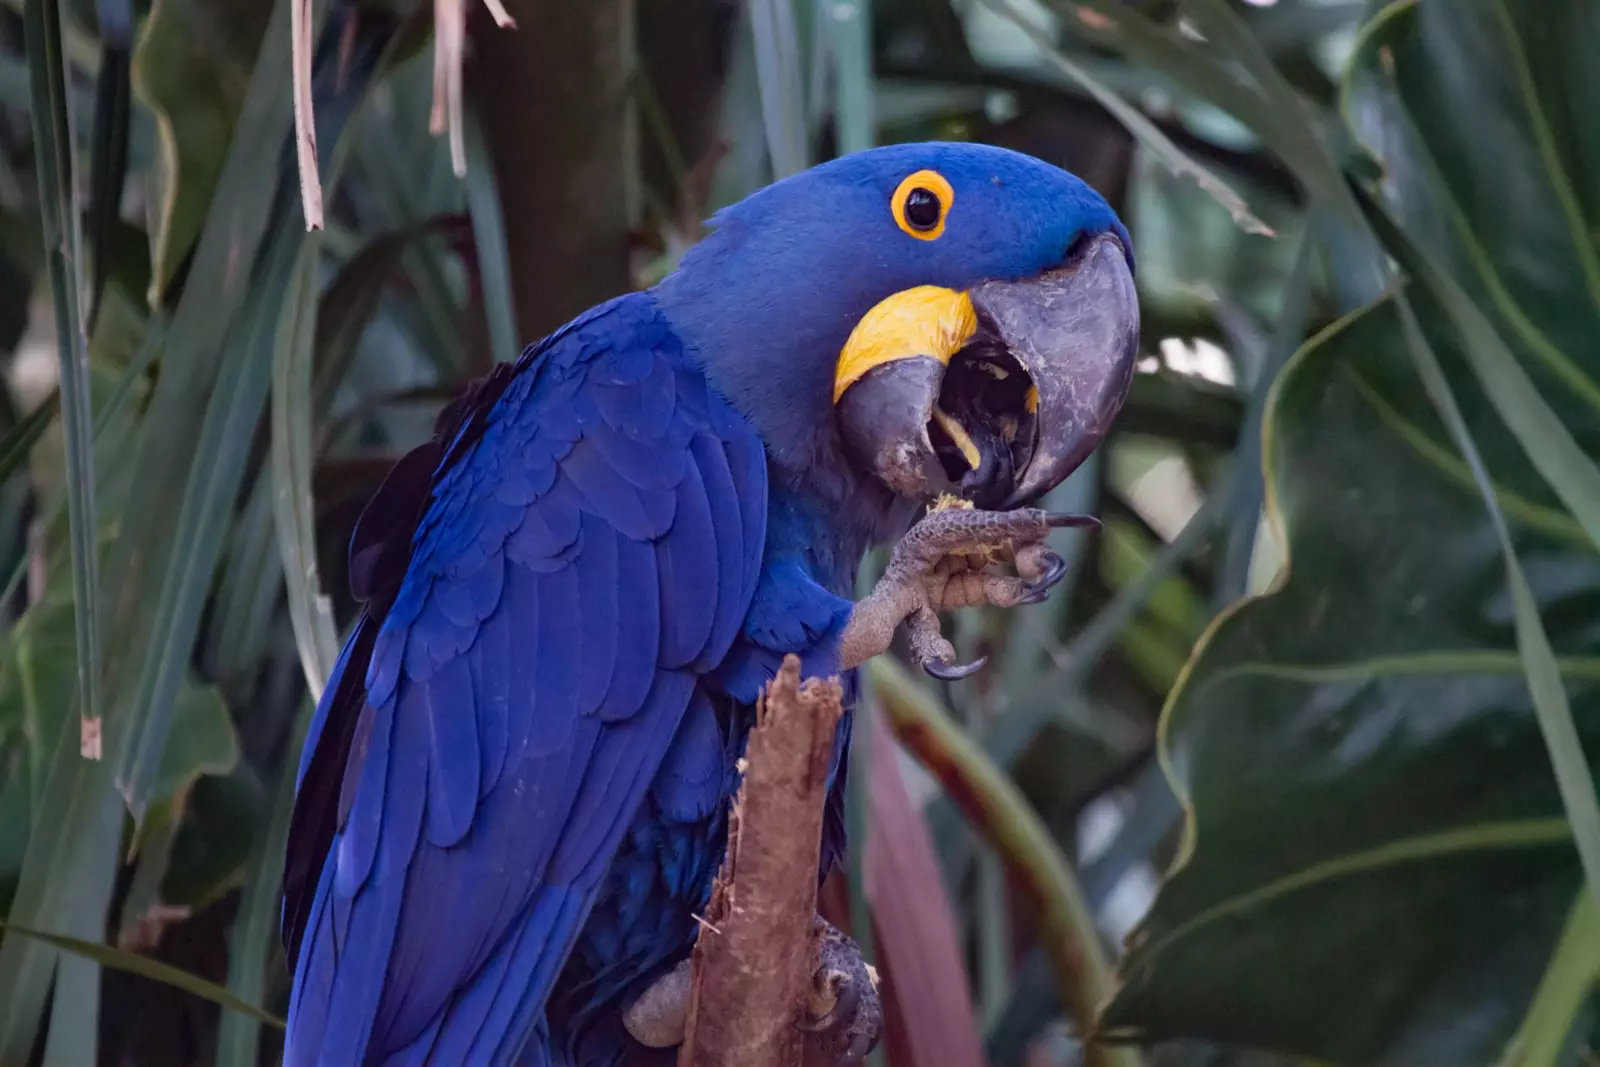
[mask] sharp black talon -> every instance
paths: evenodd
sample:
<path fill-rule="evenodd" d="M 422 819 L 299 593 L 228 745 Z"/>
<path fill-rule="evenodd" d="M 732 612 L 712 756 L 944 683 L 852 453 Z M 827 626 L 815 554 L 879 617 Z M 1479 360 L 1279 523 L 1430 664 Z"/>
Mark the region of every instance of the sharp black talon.
<path fill-rule="evenodd" d="M 1065 560 L 1056 553 L 1050 552 L 1048 556 L 1049 562 L 1043 574 L 1029 586 L 1029 593 L 1038 590 L 1046 593 L 1063 578 L 1067 569 Z"/>
<path fill-rule="evenodd" d="M 877 1044 L 877 1034 L 864 1034 L 856 1036 L 840 1061 L 843 1064 L 857 1064 L 865 1061 L 866 1057 Z"/>
<path fill-rule="evenodd" d="M 854 1017 L 858 1009 L 862 996 L 862 992 L 857 982 L 848 978 L 841 982 L 837 992 L 836 1003 L 827 1016 L 815 1020 L 803 1019 L 795 1025 L 804 1032 L 818 1033 L 837 1027 L 841 1021 L 848 1021 Z"/>
<path fill-rule="evenodd" d="M 1101 520 L 1094 516 L 1085 514 L 1059 513 L 1049 513 L 1046 517 L 1046 524 L 1052 528 L 1101 528 L 1102 524 Z"/>
<path fill-rule="evenodd" d="M 971 663 L 964 665 L 949 664 L 936 661 L 928 661 L 923 664 L 924 669 L 929 675 L 941 680 L 952 681 L 966 678 L 974 674 L 986 664 L 987 656 L 982 656 Z"/>

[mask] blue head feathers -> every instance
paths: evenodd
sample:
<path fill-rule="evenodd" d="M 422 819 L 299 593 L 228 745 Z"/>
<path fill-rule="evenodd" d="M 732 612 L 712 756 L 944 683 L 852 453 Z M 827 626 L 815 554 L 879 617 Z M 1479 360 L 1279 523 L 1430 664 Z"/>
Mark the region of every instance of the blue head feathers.
<path fill-rule="evenodd" d="M 833 371 L 842 346 L 862 316 L 889 295 L 921 285 L 964 291 L 986 281 L 1029 278 L 1061 265 L 1085 239 L 1111 233 L 1129 255 L 1128 233 L 1107 202 L 1077 177 L 1030 156 L 984 144 L 932 142 L 888 146 L 843 157 L 771 185 L 717 214 L 711 234 L 685 256 L 679 269 L 657 286 L 657 300 L 713 381 L 760 431 L 779 471 L 794 478 L 834 465 L 837 435 L 832 433 Z"/>

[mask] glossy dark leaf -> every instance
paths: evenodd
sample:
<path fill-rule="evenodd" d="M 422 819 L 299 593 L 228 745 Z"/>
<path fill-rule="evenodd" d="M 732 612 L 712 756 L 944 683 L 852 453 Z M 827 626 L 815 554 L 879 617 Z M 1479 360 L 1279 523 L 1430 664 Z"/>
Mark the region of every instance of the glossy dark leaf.
<path fill-rule="evenodd" d="M 1392 299 L 1337 324 L 1305 348 L 1280 380 L 1263 434 L 1269 504 L 1290 551 L 1287 579 L 1274 595 L 1242 604 L 1214 625 L 1170 701 L 1162 754 L 1189 812 L 1186 842 L 1152 913 L 1131 938 L 1120 990 L 1102 1019 L 1108 1033 L 1146 1038 L 1199 1036 L 1347 1063 L 1554 1063 L 1589 987 L 1600 944 L 1520 655 L 1519 626 L 1500 543 L 1468 465 L 1412 367 L 1402 308 Z M 1419 252 L 1396 246 L 1397 259 L 1420 274 L 1405 292 L 1486 466 L 1559 668 L 1562 689 L 1589 754 L 1600 752 L 1600 555 L 1557 491 L 1568 474 L 1542 460 L 1567 435 L 1586 456 L 1599 456 L 1600 292 L 1593 235 L 1600 205 L 1593 163 L 1600 84 L 1590 61 L 1600 19 L 1593 3 L 1473 3 L 1395 5 L 1378 18 L 1358 50 L 1351 114 L 1384 163 L 1390 207 Z M 1530 420 L 1512 357 L 1553 414 Z M 1449 296 L 1453 285 L 1472 295 L 1470 310 Z M 1448 285 L 1425 273 L 1429 261 L 1447 272 Z"/>

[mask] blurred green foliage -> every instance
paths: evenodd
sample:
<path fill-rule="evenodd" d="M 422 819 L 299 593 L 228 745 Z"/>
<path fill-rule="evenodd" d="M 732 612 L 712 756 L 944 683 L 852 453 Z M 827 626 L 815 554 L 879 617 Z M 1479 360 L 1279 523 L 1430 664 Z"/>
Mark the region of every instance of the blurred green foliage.
<path fill-rule="evenodd" d="M 5 0 L 0 18 L 0 550 L 0 1066 L 275 1064 L 288 984 L 277 943 L 278 885 L 299 737 L 350 612 L 343 545 L 380 478 L 466 382 L 594 302 L 669 271 L 711 213 L 783 173 L 876 142 L 940 137 L 998 142 L 1079 172 L 1125 216 L 1138 254 L 1146 358 L 1116 434 L 1051 500 L 1105 517 L 1103 534 L 1060 533 L 1070 574 L 1044 607 L 959 618 L 959 642 L 993 663 L 974 680 L 934 688 L 885 666 L 873 678 L 907 749 L 856 767 L 897 768 L 921 825 L 856 774 L 852 872 L 865 853 L 890 875 L 844 879 L 824 896 L 886 966 L 892 1020 L 877 1058 L 896 1067 L 929 1067 L 927 1032 L 977 1033 L 995 1067 L 1076 1064 L 1087 1022 L 1111 1038 L 1163 1041 L 1147 1055 L 1163 1063 L 1579 1064 L 1593 1058 L 1600 924 L 1592 895 L 1600 828 L 1584 747 L 1600 728 L 1600 471 L 1600 4 L 1590 0 L 1075 0 L 521 0 L 506 31 L 470 4 L 464 180 L 431 133 L 432 6 L 419 0 L 331 0 L 314 6 L 313 89 L 328 227 L 304 230 L 292 142 L 290 0 Z M 919 922 L 948 925 L 967 983 L 899 968 Z M 891 877 L 926 865 L 923 851 L 872 852 L 875 827 L 937 854 L 943 885 Z"/>

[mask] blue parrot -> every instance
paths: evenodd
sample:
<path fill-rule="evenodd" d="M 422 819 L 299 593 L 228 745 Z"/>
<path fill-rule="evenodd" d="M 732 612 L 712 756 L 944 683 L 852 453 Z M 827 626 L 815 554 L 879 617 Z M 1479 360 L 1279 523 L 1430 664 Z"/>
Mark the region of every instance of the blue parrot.
<path fill-rule="evenodd" d="M 769 186 L 715 216 L 710 232 L 659 285 L 594 307 L 489 375 L 441 413 L 434 437 L 399 460 L 357 524 L 350 546 L 351 589 L 363 607 L 318 705 L 301 758 L 283 881 L 282 937 L 293 976 L 285 1067 L 562 1065 L 580 1067 L 659 1062 L 623 1025 L 626 1007 L 688 957 L 721 859 L 741 755 L 759 690 L 791 652 L 813 676 L 852 673 L 907 623 L 916 655 L 938 676 L 963 674 L 938 631 L 937 612 L 966 604 L 1037 602 L 1063 569 L 1042 542 L 1049 526 L 1077 522 L 1026 506 L 1077 466 L 1104 436 L 1129 387 L 1139 335 L 1129 236 L 1110 206 L 1076 177 L 1028 156 L 974 143 L 889 145 L 838 159 Z M 848 712 L 836 740 L 819 878 L 843 853 Z M 887 572 L 868 598 L 852 603 L 856 570 L 867 548 L 899 538 Z M 994 573 L 972 554 L 1006 549 L 1017 574 Z"/>

